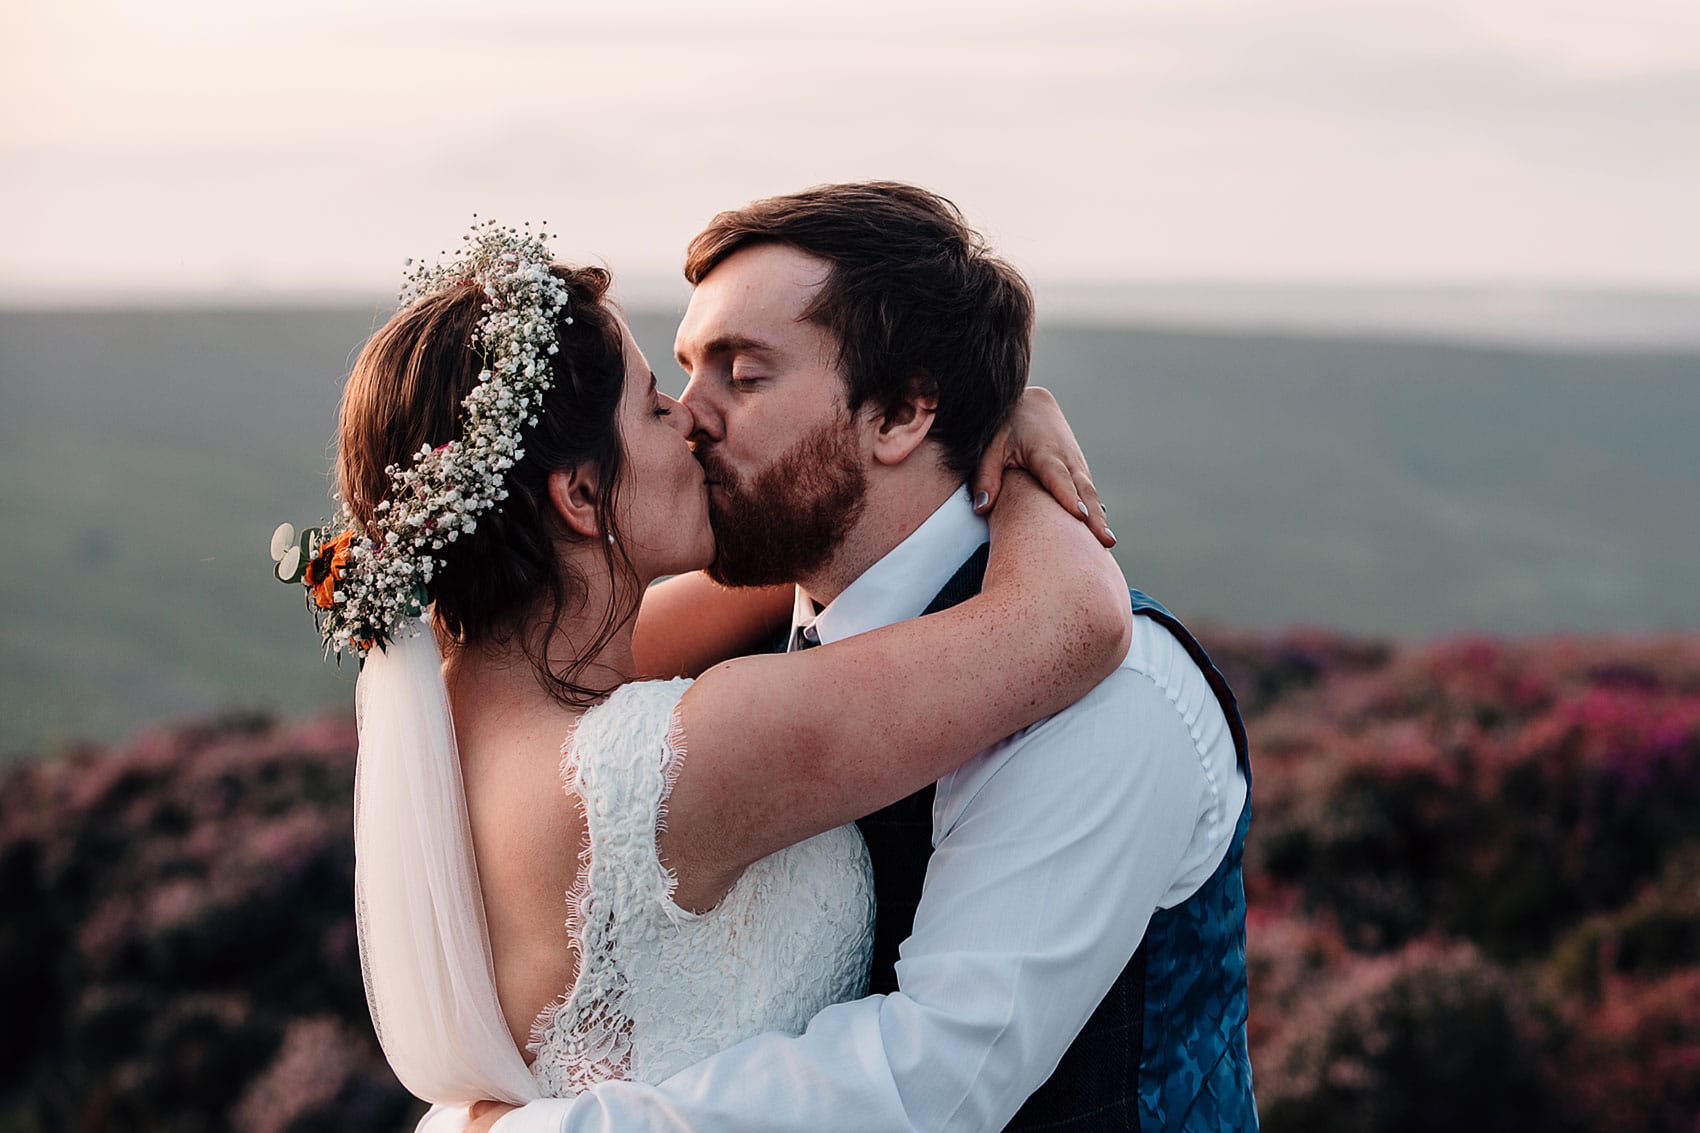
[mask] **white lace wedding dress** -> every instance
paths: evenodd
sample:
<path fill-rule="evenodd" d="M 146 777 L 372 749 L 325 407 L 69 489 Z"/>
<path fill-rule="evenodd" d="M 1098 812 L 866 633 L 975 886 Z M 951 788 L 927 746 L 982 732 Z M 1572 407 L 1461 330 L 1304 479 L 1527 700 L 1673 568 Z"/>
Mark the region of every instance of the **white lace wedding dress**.
<path fill-rule="evenodd" d="M 542 1096 L 564 1096 L 610 1078 L 654 1082 L 746 1038 L 770 1029 L 799 1033 L 820 1008 L 862 995 L 872 954 L 873 896 L 868 852 L 854 826 L 841 827 L 774 854 L 750 867 L 712 910 L 695 915 L 670 900 L 675 881 L 657 858 L 656 833 L 664 825 L 671 784 L 689 758 L 673 712 L 689 680 L 629 683 L 585 713 L 565 749 L 563 786 L 582 801 L 587 833 L 578 888 L 568 896 L 568 921 L 561 947 L 575 946 L 580 966 L 575 984 L 534 1023 L 531 1072 Z"/>

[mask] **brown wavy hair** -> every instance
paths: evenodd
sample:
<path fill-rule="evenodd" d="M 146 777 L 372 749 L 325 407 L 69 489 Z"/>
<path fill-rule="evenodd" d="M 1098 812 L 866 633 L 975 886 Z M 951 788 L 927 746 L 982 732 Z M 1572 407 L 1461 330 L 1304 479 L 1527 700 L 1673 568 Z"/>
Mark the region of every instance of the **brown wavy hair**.
<path fill-rule="evenodd" d="M 744 248 L 767 244 L 789 245 L 829 263 L 828 275 L 803 317 L 835 334 L 851 412 L 868 403 L 887 413 L 916 393 L 937 397 L 931 433 L 951 470 L 967 474 L 1013 411 L 1029 378 L 1035 304 L 1025 280 L 1011 265 L 994 254 L 951 200 L 900 181 L 870 181 L 817 186 L 797 193 L 769 198 L 716 215 L 689 245 L 683 274 L 697 285 L 723 261 Z"/>
<path fill-rule="evenodd" d="M 569 289 L 570 302 L 554 326 L 559 352 L 549 358 L 553 378 L 534 425 L 522 430 L 522 455 L 503 480 L 508 496 L 440 554 L 445 560 L 428 587 L 438 636 L 465 645 L 518 643 L 545 688 L 564 704 L 585 705 L 608 691 L 581 684 L 581 675 L 631 609 L 611 602 L 594 641 L 572 659 L 551 658 L 552 629 L 565 611 L 583 606 L 588 596 L 586 580 L 560 561 L 557 543 L 582 539 L 555 515 L 547 493 L 550 473 L 593 461 L 605 486 L 596 506 L 599 522 L 614 539 L 600 541 L 614 578 L 636 578 L 617 532 L 614 513 L 624 456 L 616 419 L 626 374 L 621 332 L 607 295 L 611 277 L 600 267 L 550 269 Z M 472 343 L 487 300 L 482 288 L 470 281 L 418 300 L 392 317 L 363 347 L 343 392 L 334 469 L 340 493 L 358 525 L 371 532 L 375 507 L 393 488 L 386 467 L 409 467 L 422 446 L 437 447 L 463 436 L 465 398 L 476 386 L 486 361 Z"/>

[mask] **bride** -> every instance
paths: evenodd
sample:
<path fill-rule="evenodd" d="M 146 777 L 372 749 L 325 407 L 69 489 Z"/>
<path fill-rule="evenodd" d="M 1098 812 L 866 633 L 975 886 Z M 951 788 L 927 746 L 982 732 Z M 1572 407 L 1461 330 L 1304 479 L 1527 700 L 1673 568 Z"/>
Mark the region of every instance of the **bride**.
<path fill-rule="evenodd" d="M 541 236 L 487 225 L 475 228 L 459 260 L 412 276 L 412 301 L 370 339 L 343 393 L 336 464 L 341 510 L 333 527 L 273 539 L 279 578 L 303 583 L 328 647 L 361 657 L 356 823 L 358 926 L 368 1002 L 386 1058 L 409 1091 L 443 1107 L 559 1096 L 612 1077 L 653 1082 L 762 1030 L 799 1031 L 821 1007 L 863 994 L 871 946 L 872 898 L 867 853 L 850 821 L 923 787 L 992 742 L 1068 705 L 1110 672 L 1127 650 L 1126 583 L 1085 526 L 1019 473 L 1006 484 L 994 516 L 984 592 L 950 609 L 801 653 L 721 659 L 763 648 L 787 624 L 790 590 L 724 591 L 696 573 L 714 558 L 703 474 L 690 449 L 691 411 L 660 391 L 598 269 L 551 265 Z M 1045 452 L 1074 455 L 1072 438 L 1055 412 L 1029 402 L 1017 417 Z"/>

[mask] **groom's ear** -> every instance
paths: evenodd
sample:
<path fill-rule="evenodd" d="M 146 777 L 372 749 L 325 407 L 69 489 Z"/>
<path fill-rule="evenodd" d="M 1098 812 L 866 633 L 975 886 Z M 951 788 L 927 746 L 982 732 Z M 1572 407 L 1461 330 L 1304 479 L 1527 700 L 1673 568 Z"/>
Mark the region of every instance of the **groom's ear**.
<path fill-rule="evenodd" d="M 899 465 L 915 452 L 928 437 L 937 410 L 937 398 L 929 387 L 917 380 L 914 387 L 918 390 L 890 407 L 880 416 L 873 444 L 873 457 L 883 465 Z"/>
<path fill-rule="evenodd" d="M 572 468 L 561 469 L 551 473 L 547 481 L 550 504 L 555 513 L 571 531 L 585 538 L 596 538 L 602 534 L 597 508 L 600 497 L 598 470 L 594 462 L 586 461 Z"/>

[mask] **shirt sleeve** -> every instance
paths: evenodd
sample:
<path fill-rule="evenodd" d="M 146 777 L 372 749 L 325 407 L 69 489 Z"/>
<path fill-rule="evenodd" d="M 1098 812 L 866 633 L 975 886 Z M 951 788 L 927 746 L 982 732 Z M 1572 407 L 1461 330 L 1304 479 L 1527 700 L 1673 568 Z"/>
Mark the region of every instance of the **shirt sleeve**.
<path fill-rule="evenodd" d="M 1153 678 L 1124 666 L 1071 708 L 989 749 L 940 783 L 935 809 L 935 845 L 911 937 L 901 946 L 896 993 L 828 1007 L 798 1036 L 762 1034 L 682 1071 L 657 1086 L 609 1081 L 576 1098 L 536 1101 L 497 1122 L 497 1133 L 628 1133 L 633 1130 L 758 1131 L 982 1130 L 1002 1127 L 1049 1075 L 1137 948 L 1154 910 L 1163 902 L 1198 828 L 1210 788 L 1194 724 Z"/>

